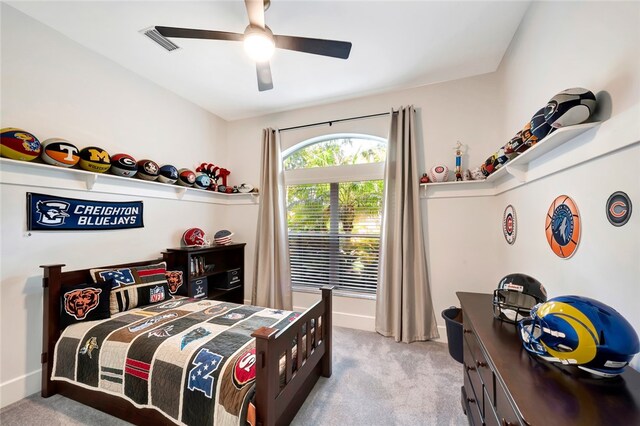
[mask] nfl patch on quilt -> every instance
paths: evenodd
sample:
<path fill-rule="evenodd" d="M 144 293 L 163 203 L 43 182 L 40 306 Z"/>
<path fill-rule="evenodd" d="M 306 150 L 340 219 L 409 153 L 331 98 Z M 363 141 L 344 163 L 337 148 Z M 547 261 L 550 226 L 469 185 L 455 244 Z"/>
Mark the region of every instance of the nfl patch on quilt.
<path fill-rule="evenodd" d="M 120 313 L 100 322 L 83 322 L 67 327 L 56 344 L 52 379 L 70 382 L 83 387 L 123 397 L 140 407 L 155 408 L 176 424 L 193 425 L 213 425 L 240 424 L 255 382 L 256 366 L 255 338 L 250 337 L 254 330 L 264 326 L 279 329 L 285 328 L 298 314 L 292 312 L 209 300 L 176 298 L 168 301 Z"/>
<path fill-rule="evenodd" d="M 112 287 L 110 301 L 110 309 L 112 314 L 129 310 L 139 306 L 145 306 L 151 304 L 162 302 L 171 298 L 169 287 L 166 278 L 166 262 L 161 262 L 153 265 L 125 267 L 116 269 L 94 269 L 90 270 L 90 274 L 96 283 L 112 280 Z"/>
<path fill-rule="evenodd" d="M 27 193 L 27 229 L 41 231 L 72 230 L 98 230 L 136 228 L 143 228 L 143 201 L 123 202 L 108 202 L 85 200 L 49 195 L 33 193 Z"/>

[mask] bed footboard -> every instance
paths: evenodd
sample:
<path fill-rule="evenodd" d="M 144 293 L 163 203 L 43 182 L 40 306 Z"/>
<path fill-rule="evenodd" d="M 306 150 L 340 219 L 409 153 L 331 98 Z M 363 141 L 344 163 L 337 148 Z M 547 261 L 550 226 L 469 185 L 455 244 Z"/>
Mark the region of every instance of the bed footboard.
<path fill-rule="evenodd" d="M 271 328 L 263 327 L 252 334 L 256 339 L 256 419 L 259 426 L 288 425 L 295 415 L 320 376 L 330 377 L 332 372 L 332 317 L 331 295 L 333 287 L 322 287 L 322 299 L 307 310 L 286 328 L 280 331 Z M 284 369 L 284 384 L 281 383 L 280 368 L 280 361 L 283 356 L 285 360 Z"/>

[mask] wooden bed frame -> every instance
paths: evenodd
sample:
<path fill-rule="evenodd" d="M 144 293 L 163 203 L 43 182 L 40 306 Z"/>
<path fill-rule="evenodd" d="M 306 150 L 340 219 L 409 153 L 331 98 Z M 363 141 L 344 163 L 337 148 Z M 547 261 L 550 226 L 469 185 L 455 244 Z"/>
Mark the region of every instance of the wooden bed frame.
<path fill-rule="evenodd" d="M 331 300 L 332 287 L 322 288 L 322 299 L 308 309 L 299 317 L 285 328 L 279 331 L 272 328 L 262 327 L 251 335 L 256 338 L 256 423 L 263 426 L 284 425 L 290 423 L 320 376 L 330 377 L 332 372 L 332 309 Z M 44 269 L 43 284 L 43 351 L 41 355 L 42 371 L 42 396 L 46 398 L 57 393 L 135 424 L 175 424 L 157 410 L 150 408 L 138 408 L 124 398 L 84 388 L 67 382 L 51 380 L 55 346 L 61 334 L 59 319 L 61 290 L 65 287 L 91 282 L 89 269 L 61 272 L 65 264 L 41 265 Z M 159 262 L 163 259 L 154 260 L 102 267 L 99 268 L 119 268 L 129 266 L 140 266 Z M 282 387 L 279 369 L 280 359 L 284 353 L 285 359 L 284 388 Z M 297 338 L 296 360 L 297 369 L 293 370 L 292 341 Z M 312 319 L 319 326 L 311 326 Z M 302 348 L 303 341 L 307 348 Z"/>

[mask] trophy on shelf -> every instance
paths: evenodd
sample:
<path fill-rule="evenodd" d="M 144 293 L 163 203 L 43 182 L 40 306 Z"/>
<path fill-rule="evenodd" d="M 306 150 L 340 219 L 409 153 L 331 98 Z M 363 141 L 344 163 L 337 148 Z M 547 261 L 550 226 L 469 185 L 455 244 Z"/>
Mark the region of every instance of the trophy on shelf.
<path fill-rule="evenodd" d="M 456 152 L 455 169 L 455 173 L 456 181 L 462 181 L 463 177 L 461 169 L 461 157 L 463 153 L 463 146 L 458 140 L 457 143 L 455 147 L 453 148 Z"/>

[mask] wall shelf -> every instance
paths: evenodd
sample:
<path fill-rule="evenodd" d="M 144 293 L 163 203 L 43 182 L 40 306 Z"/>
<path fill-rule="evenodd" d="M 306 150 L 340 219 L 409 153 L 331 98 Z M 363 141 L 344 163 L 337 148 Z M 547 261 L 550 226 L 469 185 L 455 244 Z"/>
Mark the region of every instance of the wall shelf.
<path fill-rule="evenodd" d="M 422 198 L 444 198 L 457 197 L 490 196 L 505 192 L 498 187 L 513 179 L 509 189 L 525 184 L 530 181 L 529 172 L 532 162 L 562 145 L 566 142 L 593 128 L 599 126 L 602 122 L 592 122 L 560 128 L 520 155 L 514 158 L 484 180 L 478 181 L 457 181 L 421 184 L 423 191 Z M 567 163 L 567 167 L 573 165 Z M 539 175 L 536 179 L 543 177 Z"/>
<path fill-rule="evenodd" d="M 63 189 L 144 197 L 170 199 L 205 203 L 230 205 L 243 204 L 257 204 L 259 198 L 258 194 L 250 193 L 243 193 L 229 194 L 138 179 L 122 177 L 109 174 L 100 174 L 78 169 L 58 167 L 41 163 L 18 161 L 0 157 L 0 183 L 5 184 L 47 188 L 54 189 Z"/>

